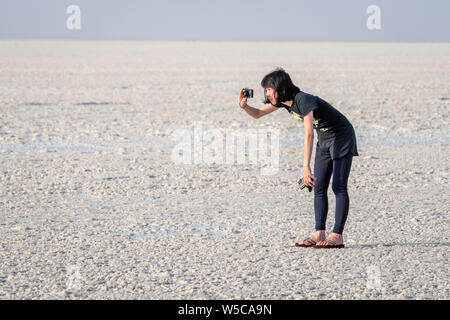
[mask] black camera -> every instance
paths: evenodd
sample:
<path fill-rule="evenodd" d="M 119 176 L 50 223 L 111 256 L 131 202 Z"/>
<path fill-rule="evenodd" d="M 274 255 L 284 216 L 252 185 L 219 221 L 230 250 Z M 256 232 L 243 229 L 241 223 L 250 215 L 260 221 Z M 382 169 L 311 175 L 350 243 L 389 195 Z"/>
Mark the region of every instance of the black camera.
<path fill-rule="evenodd" d="M 244 89 L 242 93 L 243 93 L 243 97 L 246 98 L 253 98 L 253 89 Z"/>
<path fill-rule="evenodd" d="M 308 186 L 303 182 L 303 178 L 299 178 L 301 179 L 298 182 L 298 183 L 300 190 L 302 190 L 306 187 L 308 188 L 309 192 L 312 192 L 312 186 Z"/>

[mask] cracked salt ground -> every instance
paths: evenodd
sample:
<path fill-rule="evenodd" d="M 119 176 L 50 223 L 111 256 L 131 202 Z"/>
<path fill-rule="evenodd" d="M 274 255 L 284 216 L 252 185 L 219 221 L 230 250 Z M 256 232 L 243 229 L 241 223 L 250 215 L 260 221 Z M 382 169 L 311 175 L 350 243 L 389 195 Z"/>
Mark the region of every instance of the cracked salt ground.
<path fill-rule="evenodd" d="M 128 235 L 130 239 L 135 240 L 139 240 L 144 238 L 151 237 L 159 238 L 167 236 L 180 236 L 184 235 L 189 236 L 202 235 L 216 237 L 223 237 L 230 233 L 238 234 L 247 231 L 252 228 L 256 227 L 258 225 L 249 224 L 237 227 L 234 227 L 230 224 L 225 223 L 220 225 L 204 225 L 200 224 L 192 225 L 175 226 L 171 228 L 164 229 L 164 228 L 156 232 L 129 233 L 125 234 Z"/>
<path fill-rule="evenodd" d="M 449 91 L 449 43 L 388 43 L 278 43 L 240 43 L 237 51 L 235 43 L 132 43 L 49 41 L 45 43 L 2 39 L 0 58 L 7 73 L 0 74 L 0 213 L 0 299 L 404 299 L 448 299 L 449 206 L 448 191 L 450 148 L 448 103 Z M 254 106 L 264 99 L 258 83 L 268 71 L 260 68 L 269 61 L 285 67 L 302 89 L 325 98 L 346 115 L 355 127 L 360 155 L 354 159 L 349 181 L 350 207 L 344 238 L 347 248 L 337 251 L 294 248 L 295 241 L 310 236 L 314 229 L 313 194 L 299 191 L 296 184 L 302 169 L 304 128 L 282 111 L 254 121 L 237 107 L 237 89 L 246 84 L 255 89 Z M 206 129 L 216 129 L 223 135 L 229 130 L 272 128 L 279 130 L 279 170 L 274 175 L 262 176 L 258 164 L 174 164 L 171 155 L 176 142 L 171 136 L 176 129 L 186 129 L 192 134 L 199 122 Z M 327 231 L 333 227 L 335 199 L 330 189 Z M 213 94 L 204 96 L 206 85 Z M 193 54 L 180 56 L 181 51 Z"/>

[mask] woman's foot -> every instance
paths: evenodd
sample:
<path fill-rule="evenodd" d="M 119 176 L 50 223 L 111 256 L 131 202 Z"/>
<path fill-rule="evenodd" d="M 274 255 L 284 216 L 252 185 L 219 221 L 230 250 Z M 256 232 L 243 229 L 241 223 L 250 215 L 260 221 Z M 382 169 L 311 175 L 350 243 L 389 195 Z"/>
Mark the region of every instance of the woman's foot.
<path fill-rule="evenodd" d="M 331 233 L 331 235 L 325 240 L 320 241 L 316 243 L 316 247 L 321 248 L 342 248 L 344 247 L 343 236 L 340 234 L 335 233 Z"/>
<path fill-rule="evenodd" d="M 296 243 L 296 246 L 305 247 L 311 247 L 317 244 L 318 242 L 326 240 L 325 239 L 325 230 L 319 230 L 317 231 L 316 231 L 313 237 L 300 241 Z"/>

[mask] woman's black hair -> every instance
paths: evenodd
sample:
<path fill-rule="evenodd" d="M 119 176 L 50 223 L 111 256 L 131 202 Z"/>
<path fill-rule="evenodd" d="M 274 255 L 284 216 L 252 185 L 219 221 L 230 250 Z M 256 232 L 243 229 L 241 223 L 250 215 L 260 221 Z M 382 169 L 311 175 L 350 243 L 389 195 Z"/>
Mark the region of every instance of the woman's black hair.
<path fill-rule="evenodd" d="M 285 72 L 285 70 L 281 68 L 277 68 L 272 72 L 268 74 L 262 79 L 261 84 L 262 88 L 271 88 L 275 90 L 278 94 L 278 98 L 274 106 L 281 107 L 281 103 L 286 101 L 293 100 L 296 94 L 300 91 L 299 87 L 295 86 L 292 81 L 288 73 Z M 266 96 L 264 102 L 265 103 L 271 103 Z"/>

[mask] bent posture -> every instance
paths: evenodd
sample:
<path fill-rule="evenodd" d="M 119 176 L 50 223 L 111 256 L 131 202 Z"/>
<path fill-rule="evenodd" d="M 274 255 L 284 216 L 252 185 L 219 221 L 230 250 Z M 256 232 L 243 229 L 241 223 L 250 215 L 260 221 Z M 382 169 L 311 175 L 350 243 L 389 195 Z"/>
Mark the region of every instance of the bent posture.
<path fill-rule="evenodd" d="M 306 185 L 314 187 L 315 235 L 302 241 L 296 242 L 296 246 L 303 247 L 328 248 L 344 248 L 343 232 L 349 209 L 349 198 L 347 190 L 347 185 L 353 156 L 358 156 L 356 137 L 353 126 L 345 116 L 327 102 L 319 97 L 304 92 L 292 83 L 290 76 L 282 69 L 277 69 L 263 78 L 261 85 L 265 91 L 265 105 L 258 109 L 247 105 L 247 98 L 243 97 L 242 89 L 239 95 L 238 101 L 241 108 L 254 118 L 259 118 L 281 108 L 285 108 L 291 116 L 303 122 L 305 131 L 303 170 L 303 178 Z M 335 222 L 332 232 L 327 238 L 325 234 L 328 205 L 327 191 L 332 177 L 332 189 L 336 197 Z M 318 139 L 316 147 L 313 176 L 310 166 L 314 137 L 314 128 L 317 133 Z"/>

